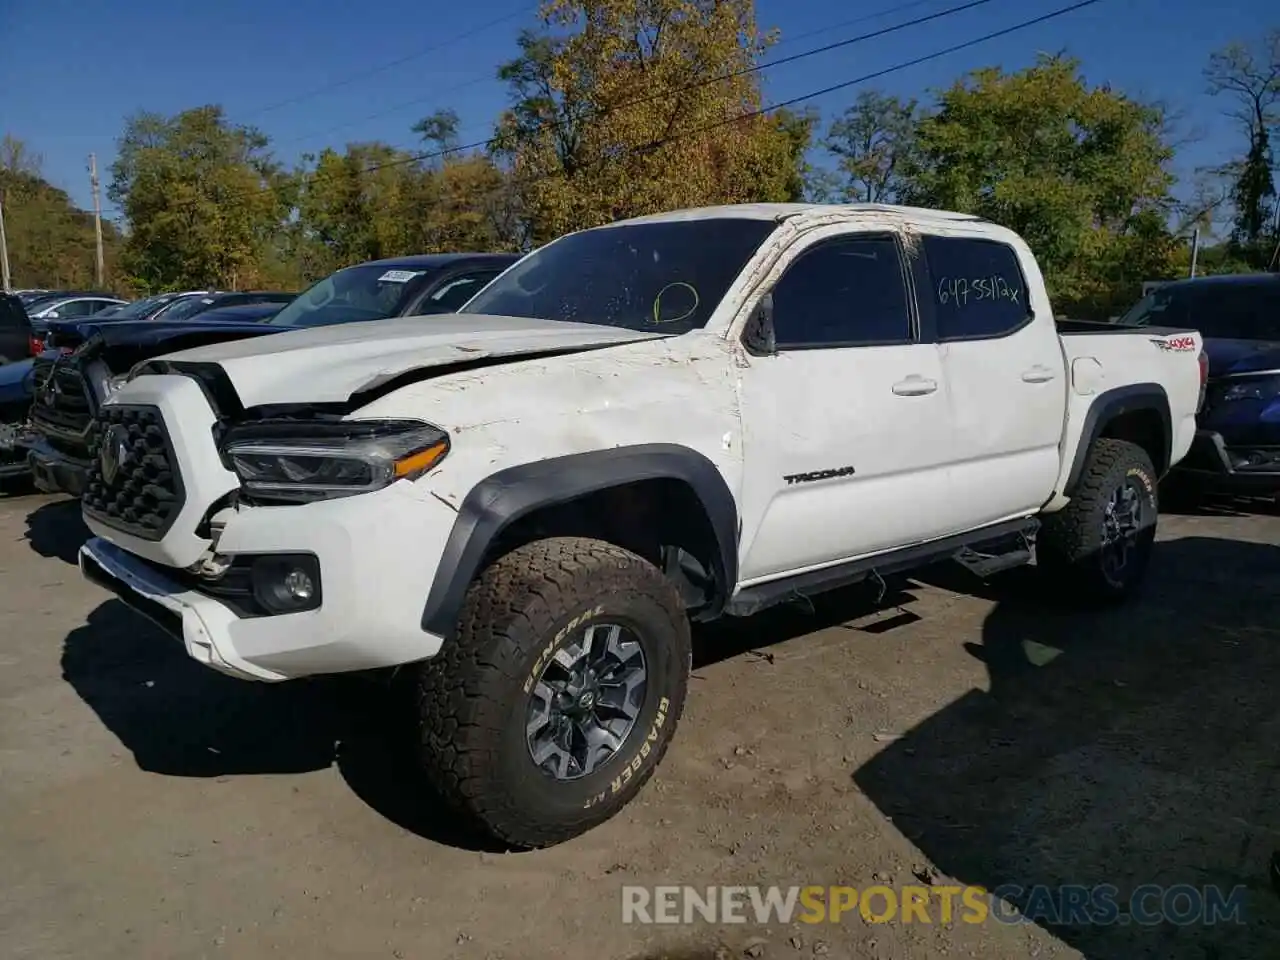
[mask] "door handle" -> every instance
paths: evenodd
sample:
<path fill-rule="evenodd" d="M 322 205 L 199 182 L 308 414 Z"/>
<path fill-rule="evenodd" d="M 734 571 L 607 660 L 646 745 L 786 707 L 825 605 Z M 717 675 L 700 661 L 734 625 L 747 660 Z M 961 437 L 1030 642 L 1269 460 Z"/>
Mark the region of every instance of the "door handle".
<path fill-rule="evenodd" d="M 1050 381 L 1055 378 L 1055 374 L 1053 370 L 1045 366 L 1040 365 L 1036 365 L 1022 373 L 1022 381 L 1030 383 L 1042 383 Z"/>
<path fill-rule="evenodd" d="M 938 386 L 936 381 L 914 374 L 892 386 L 893 393 L 900 396 L 918 396 L 930 394 L 936 391 Z"/>

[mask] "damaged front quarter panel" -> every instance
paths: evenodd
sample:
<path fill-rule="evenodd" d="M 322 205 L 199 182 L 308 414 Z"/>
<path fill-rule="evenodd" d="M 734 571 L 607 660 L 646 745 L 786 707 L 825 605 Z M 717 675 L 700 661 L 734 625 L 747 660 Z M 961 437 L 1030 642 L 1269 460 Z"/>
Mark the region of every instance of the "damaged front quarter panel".
<path fill-rule="evenodd" d="M 448 431 L 453 442 L 449 457 L 416 485 L 420 496 L 437 498 L 455 509 L 478 482 L 502 469 L 538 460 L 634 445 L 658 443 L 685 445 L 710 457 L 731 490 L 737 490 L 741 469 L 741 420 L 732 355 L 723 341 L 698 330 L 680 337 L 648 340 L 606 349 L 457 372 L 412 383 L 376 399 L 352 415 L 359 418 L 408 417 L 426 420 Z"/>

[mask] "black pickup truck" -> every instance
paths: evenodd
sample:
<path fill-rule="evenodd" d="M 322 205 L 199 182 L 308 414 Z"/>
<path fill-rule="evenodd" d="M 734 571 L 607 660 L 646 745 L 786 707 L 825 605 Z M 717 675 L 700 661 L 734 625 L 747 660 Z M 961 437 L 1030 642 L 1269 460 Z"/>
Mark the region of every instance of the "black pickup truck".
<path fill-rule="evenodd" d="M 81 495 L 96 446 L 97 407 L 116 389 L 136 363 L 207 344 L 322 325 L 454 312 L 490 281 L 519 258 L 516 254 L 467 253 L 414 256 L 368 262 L 342 269 L 314 285 L 268 319 L 240 319 L 233 313 L 251 308 L 237 307 L 208 311 L 189 320 L 163 321 L 85 322 L 57 332 L 57 349 L 35 358 L 29 431 L 23 438 L 31 476 L 40 490 Z"/>

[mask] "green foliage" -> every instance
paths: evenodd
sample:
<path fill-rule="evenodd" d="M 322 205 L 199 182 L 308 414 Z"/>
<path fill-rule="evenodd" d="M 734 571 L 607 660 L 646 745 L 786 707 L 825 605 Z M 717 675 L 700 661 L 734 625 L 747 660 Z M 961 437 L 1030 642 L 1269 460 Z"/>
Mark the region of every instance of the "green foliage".
<path fill-rule="evenodd" d="M 171 118 L 144 112 L 129 119 L 119 143 L 108 196 L 120 206 L 132 227 L 123 252 L 123 265 L 140 289 L 151 290 L 185 286 L 240 287 L 258 285 L 262 276 L 261 262 L 286 213 L 280 192 L 284 176 L 267 151 L 268 138 L 256 129 L 228 123 L 220 106 L 208 106 L 187 110 Z"/>
<path fill-rule="evenodd" d="M 1142 281 L 1170 276 L 1176 245 L 1166 226 L 1173 207 L 1173 177 L 1167 168 L 1174 152 L 1163 139 L 1164 119 L 1161 111 L 1105 88 L 1089 88 L 1072 58 L 1042 56 L 1032 68 L 1009 75 L 994 67 L 976 71 L 939 94 L 937 109 L 919 123 L 904 172 L 903 198 L 914 203 L 975 214 L 1017 230 L 1035 250 L 1057 304 L 1071 315 L 1106 315 L 1137 296 Z"/>
<path fill-rule="evenodd" d="M 95 237 L 92 215 L 75 207 L 67 194 L 41 178 L 39 158 L 31 154 L 20 140 L 6 134 L 0 144 L 0 204 L 3 208 L 12 279 L 16 287 L 53 288 L 93 288 L 95 284 Z M 111 290 L 121 243 L 119 231 L 111 223 L 103 221 L 104 262 L 106 271 L 103 285 Z"/>
<path fill-rule="evenodd" d="M 854 103 L 829 128 L 822 145 L 837 158 L 841 183 L 837 188 L 839 198 L 847 202 L 891 203 L 901 197 L 905 188 L 904 176 L 911 160 L 910 154 L 914 147 L 920 114 L 916 100 L 907 101 L 872 90 L 860 93 Z"/>
<path fill-rule="evenodd" d="M 519 56 L 498 72 L 511 90 L 512 104 L 498 125 L 499 153 L 511 170 L 530 237 L 537 243 L 571 230 L 666 209 L 753 200 L 786 200 L 803 191 L 798 169 L 799 144 L 807 143 L 810 123 L 804 117 L 744 117 L 762 104 L 756 75 L 747 73 L 773 39 L 757 30 L 751 0 L 645 0 L 548 0 L 541 9 L 545 30 L 521 35 Z"/>
<path fill-rule="evenodd" d="M 680 207 L 755 201 L 899 202 L 971 212 L 1018 230 L 1035 250 L 1060 312 L 1106 317 L 1136 298 L 1142 281 L 1172 277 L 1189 270 L 1188 234 L 1199 223 L 1208 242 L 1216 211 L 1233 211 L 1232 240 L 1202 249 L 1199 270 L 1265 269 L 1279 240 L 1273 147 L 1280 96 L 1280 29 L 1250 47 L 1235 44 L 1211 56 L 1206 73 L 1211 92 L 1226 97 L 1245 137 L 1234 160 L 1198 181 L 1185 204 L 1174 204 L 1168 117 L 1162 109 L 1086 82 L 1075 59 L 1043 56 L 1030 68 L 1009 74 L 994 66 L 972 72 L 924 103 L 866 90 L 820 134 L 816 110 L 763 112 L 757 65 L 777 35 L 758 28 L 751 0 L 544 0 L 539 28 L 519 35 L 515 57 L 497 70 L 511 97 L 488 151 L 462 151 L 457 112 L 440 109 L 412 125 L 421 145 L 417 153 L 381 142 L 354 143 L 306 157 L 291 171 L 274 161 L 263 132 L 231 122 L 217 105 L 168 116 L 141 112 L 126 123 L 108 192 L 130 224 L 127 238 L 104 223 L 108 272 L 141 292 L 191 286 L 296 288 L 339 267 L 366 259 L 433 251 L 525 249 L 567 232 L 620 218 Z M 43 179 L 19 142 L 7 138 L 0 152 L 0 190 L 4 191 L 15 277 L 28 284 L 90 284 L 93 275 L 92 220 Z"/>
<path fill-rule="evenodd" d="M 1230 242 L 1231 258 L 1257 269 L 1265 269 L 1280 241 L 1280 209 L 1275 184 L 1276 158 L 1270 142 L 1280 119 L 1280 29 L 1272 29 L 1252 47 L 1236 42 L 1212 54 L 1204 73 L 1211 94 L 1227 98 L 1231 105 L 1227 115 L 1235 120 L 1248 145 L 1243 158 L 1220 169 L 1218 174 L 1231 184 L 1227 191 L 1234 209 L 1232 236 Z"/>

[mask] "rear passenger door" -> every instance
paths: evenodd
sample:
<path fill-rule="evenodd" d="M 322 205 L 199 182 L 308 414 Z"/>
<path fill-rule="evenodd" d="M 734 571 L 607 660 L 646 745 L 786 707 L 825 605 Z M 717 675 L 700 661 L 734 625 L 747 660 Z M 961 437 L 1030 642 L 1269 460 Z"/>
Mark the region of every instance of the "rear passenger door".
<path fill-rule="evenodd" d="M 772 288 L 776 351 L 751 357 L 749 366 L 739 372 L 743 425 L 742 549 L 741 580 L 744 585 L 819 568 L 936 536 L 951 523 L 949 415 L 936 344 L 920 343 L 909 277 L 898 237 L 890 233 L 842 233 L 814 240 L 798 253 Z"/>
<path fill-rule="evenodd" d="M 919 294 L 922 318 L 939 346 L 943 376 L 947 385 L 955 455 L 953 480 L 957 502 L 964 504 L 963 526 L 971 528 L 1037 510 L 1051 494 L 1059 472 L 1061 439 L 1067 404 L 1067 389 L 1064 354 L 1037 266 L 1029 255 L 1021 256 L 1011 245 L 986 236 L 924 235 L 917 246 L 929 280 Z"/>

